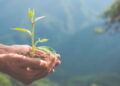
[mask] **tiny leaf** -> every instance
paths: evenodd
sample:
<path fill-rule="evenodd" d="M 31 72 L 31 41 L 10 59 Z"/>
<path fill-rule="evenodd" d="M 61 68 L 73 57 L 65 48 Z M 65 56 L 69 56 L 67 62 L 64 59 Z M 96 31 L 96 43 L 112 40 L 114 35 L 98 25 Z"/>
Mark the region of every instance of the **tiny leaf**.
<path fill-rule="evenodd" d="M 39 39 L 35 42 L 35 46 L 40 42 L 40 38 L 37 38 Z"/>
<path fill-rule="evenodd" d="M 15 30 L 19 31 L 26 32 L 30 35 L 31 35 L 31 32 L 29 30 L 20 28 L 14 28 L 11 30 Z"/>
<path fill-rule="evenodd" d="M 40 40 L 40 42 L 47 42 L 49 40 L 47 39 L 44 39 Z"/>
<path fill-rule="evenodd" d="M 49 40 L 47 39 L 42 39 L 41 41 L 39 37 L 38 39 L 35 43 L 35 47 L 38 43 L 43 42 L 47 42 Z"/>
<path fill-rule="evenodd" d="M 32 12 L 33 14 L 33 18 L 35 13 L 35 12 L 34 8 Z"/>
<path fill-rule="evenodd" d="M 46 46 L 41 46 L 36 48 L 38 48 L 38 49 L 43 51 L 51 55 L 56 58 L 56 53 L 54 49 L 50 47 Z"/>
<path fill-rule="evenodd" d="M 29 15 L 32 20 L 34 16 L 34 9 L 32 12 L 29 7 Z"/>
<path fill-rule="evenodd" d="M 39 17 L 35 18 L 34 22 L 36 22 L 46 17 L 44 16 Z"/>

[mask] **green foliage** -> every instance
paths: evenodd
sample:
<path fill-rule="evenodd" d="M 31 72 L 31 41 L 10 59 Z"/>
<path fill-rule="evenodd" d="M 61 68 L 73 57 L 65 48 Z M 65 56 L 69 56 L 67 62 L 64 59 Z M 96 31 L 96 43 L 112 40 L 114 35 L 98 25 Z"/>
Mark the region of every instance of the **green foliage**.
<path fill-rule="evenodd" d="M 2 74 L 0 74 L 0 86 L 12 86 L 12 84 L 10 80 L 8 79 L 11 79 L 7 76 Z"/>
<path fill-rule="evenodd" d="M 8 76 L 1 73 L 0 74 L 0 86 L 27 86 L 18 81 L 12 78 L 8 77 Z M 42 79 L 35 82 L 28 86 L 59 86 L 58 83 L 53 82 L 50 80 L 46 78 L 47 79 Z"/>
<path fill-rule="evenodd" d="M 32 20 L 34 16 L 35 11 L 34 13 L 34 8 L 32 12 L 30 8 L 29 9 L 29 10 L 28 13 L 29 11 L 29 15 L 31 19 Z"/>
<path fill-rule="evenodd" d="M 49 39 L 44 39 L 40 40 L 40 38 L 35 42 L 35 46 L 40 42 L 47 42 L 48 40 Z"/>
<path fill-rule="evenodd" d="M 49 40 L 47 39 L 44 39 L 40 40 L 40 42 L 47 42 Z"/>
<path fill-rule="evenodd" d="M 118 21 L 119 20 L 120 12 L 120 0 L 115 0 L 115 2 L 105 11 L 103 17 L 104 15 L 104 17 L 109 19 L 109 21 L 113 21 L 111 22 Z"/>
<path fill-rule="evenodd" d="M 97 28 L 93 31 L 96 33 L 100 34 L 104 34 L 105 32 L 105 30 L 101 28 Z"/>
<path fill-rule="evenodd" d="M 47 79 L 43 79 L 36 81 L 30 85 L 28 86 L 120 86 L 120 81 L 119 83 L 120 77 L 120 75 L 118 74 L 113 74 L 105 75 L 107 74 L 103 74 L 101 75 L 87 75 L 79 76 L 75 77 L 75 76 L 70 78 L 66 80 L 65 79 L 62 81 L 58 81 L 60 82 L 56 83 L 46 78 Z M 24 85 L 18 81 L 15 80 L 1 73 L 0 76 L 0 86 L 26 86 Z"/>
<path fill-rule="evenodd" d="M 39 46 L 41 47 L 36 47 L 39 49 L 48 53 L 54 57 L 56 58 L 56 53 L 54 49 L 50 47 L 46 46 Z"/>
<path fill-rule="evenodd" d="M 59 86 L 58 83 L 51 82 L 49 79 L 41 79 L 43 80 L 39 80 L 30 85 L 31 86 Z"/>
<path fill-rule="evenodd" d="M 91 86 L 99 86 L 97 84 L 93 83 L 92 82 Z"/>
<path fill-rule="evenodd" d="M 34 16 L 35 12 L 33 8 L 33 12 L 30 8 L 28 12 L 31 20 L 32 27 L 32 31 L 26 30 L 28 29 L 17 28 L 13 28 L 13 30 L 21 31 L 24 32 L 28 33 L 31 37 L 32 41 L 32 45 L 33 53 L 35 52 L 35 49 L 39 49 L 44 51 L 50 54 L 55 56 L 56 58 L 56 54 L 55 51 L 51 48 L 46 46 L 45 48 L 45 46 L 43 47 L 44 46 L 37 48 L 36 45 L 41 42 L 46 42 L 49 40 L 47 39 L 41 39 L 40 41 L 40 37 L 35 43 L 34 40 L 34 23 L 40 20 L 41 19 L 45 18 L 45 16 L 38 17 L 34 19 Z"/>
<path fill-rule="evenodd" d="M 120 75 L 118 74 L 101 74 L 103 75 L 99 74 L 101 75 L 86 75 L 74 77 L 69 78 L 71 79 L 64 80 L 59 83 L 60 85 L 61 86 L 120 86 L 120 81 L 119 83 L 120 77 Z"/>
<path fill-rule="evenodd" d="M 17 28 L 13 28 L 13 30 L 15 30 L 25 32 L 29 34 L 31 37 L 31 31 L 27 30 L 28 29 Z"/>

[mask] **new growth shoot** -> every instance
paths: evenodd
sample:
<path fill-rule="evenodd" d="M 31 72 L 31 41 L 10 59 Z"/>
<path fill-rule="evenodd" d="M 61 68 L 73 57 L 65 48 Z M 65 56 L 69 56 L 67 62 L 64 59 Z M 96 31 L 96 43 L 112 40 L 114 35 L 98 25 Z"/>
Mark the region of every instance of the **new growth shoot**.
<path fill-rule="evenodd" d="M 46 17 L 44 16 L 38 17 L 34 19 L 34 16 L 35 12 L 33 8 L 33 10 L 29 9 L 28 12 L 30 17 L 32 28 L 32 30 L 30 32 L 28 29 L 18 28 L 13 28 L 13 30 L 15 30 L 25 32 L 29 34 L 31 38 L 32 42 L 32 46 L 33 54 L 35 53 L 35 49 L 37 49 L 36 45 L 40 42 L 45 42 L 49 40 L 47 39 L 42 39 L 38 38 L 38 39 L 35 43 L 34 38 L 34 24 L 38 21 Z"/>
<path fill-rule="evenodd" d="M 35 54 L 35 49 L 38 49 L 43 51 L 55 57 L 56 59 L 56 53 L 54 49 L 50 47 L 46 46 L 41 46 L 37 47 L 37 44 L 41 42 L 46 42 L 49 40 L 44 38 L 44 39 L 37 38 L 39 39 L 35 42 L 34 39 L 34 24 L 38 21 L 46 17 L 44 16 L 43 16 L 35 18 L 34 17 L 35 12 L 33 8 L 33 10 L 29 9 L 28 12 L 30 17 L 32 30 L 31 31 L 27 29 L 19 28 L 13 28 L 13 30 L 15 30 L 25 32 L 29 34 L 31 38 L 32 42 L 32 43 L 33 57 Z"/>

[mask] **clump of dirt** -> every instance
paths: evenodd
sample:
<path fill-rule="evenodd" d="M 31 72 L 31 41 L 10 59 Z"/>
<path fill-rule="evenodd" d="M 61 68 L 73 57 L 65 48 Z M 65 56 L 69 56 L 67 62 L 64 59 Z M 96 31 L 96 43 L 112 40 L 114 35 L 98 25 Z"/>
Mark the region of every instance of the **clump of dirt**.
<path fill-rule="evenodd" d="M 26 52 L 28 53 L 19 53 L 17 54 L 23 55 L 27 57 L 34 58 L 39 58 L 43 60 L 44 60 L 50 57 L 50 54 L 46 53 L 41 53 L 43 54 L 39 53 L 41 54 L 30 52 Z"/>

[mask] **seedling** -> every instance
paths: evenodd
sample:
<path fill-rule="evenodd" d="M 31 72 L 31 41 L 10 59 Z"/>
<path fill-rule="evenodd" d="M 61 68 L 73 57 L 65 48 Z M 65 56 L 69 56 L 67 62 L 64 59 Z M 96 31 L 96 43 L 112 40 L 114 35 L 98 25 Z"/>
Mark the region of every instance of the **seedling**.
<path fill-rule="evenodd" d="M 32 26 L 32 31 L 28 30 L 29 29 L 17 28 L 13 28 L 13 30 L 15 30 L 25 32 L 29 34 L 31 38 L 32 42 L 32 48 L 33 52 L 32 50 L 33 54 L 33 57 L 35 53 L 35 49 L 38 49 L 50 54 L 55 57 L 56 57 L 56 53 L 55 50 L 50 47 L 46 46 L 41 46 L 37 47 L 38 42 L 39 43 L 46 42 L 49 40 L 45 38 L 43 39 L 38 38 L 38 39 L 35 43 L 34 38 L 34 26 L 36 22 L 46 17 L 44 16 L 38 17 L 34 19 L 34 16 L 35 12 L 33 8 L 33 10 L 29 9 L 28 11 L 30 18 Z"/>

